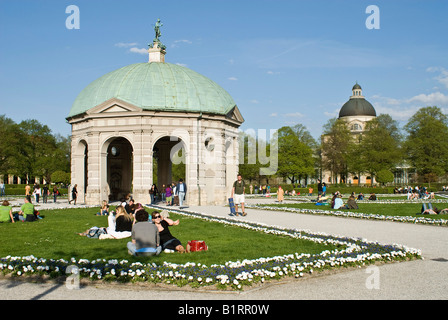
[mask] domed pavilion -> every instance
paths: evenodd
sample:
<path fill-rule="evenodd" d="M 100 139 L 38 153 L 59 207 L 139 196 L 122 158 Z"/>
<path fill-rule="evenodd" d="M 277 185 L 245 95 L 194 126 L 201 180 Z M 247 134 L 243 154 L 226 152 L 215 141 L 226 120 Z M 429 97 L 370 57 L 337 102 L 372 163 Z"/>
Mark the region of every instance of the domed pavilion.
<path fill-rule="evenodd" d="M 136 201 L 145 204 L 150 203 L 149 191 L 157 176 L 157 189 L 172 182 L 172 164 L 185 164 L 185 175 L 183 179 L 187 186 L 186 202 L 191 205 L 225 204 L 238 171 L 238 129 L 244 120 L 234 100 L 225 90 L 212 80 L 188 68 L 165 62 L 166 49 L 159 39 L 160 33 L 156 31 L 156 37 L 148 50 L 149 62 L 129 65 L 106 74 L 85 87 L 75 99 L 67 119 L 72 127 L 72 150 L 71 185 L 77 184 L 79 202 L 99 205 L 102 200 L 120 200 L 130 193 Z"/>

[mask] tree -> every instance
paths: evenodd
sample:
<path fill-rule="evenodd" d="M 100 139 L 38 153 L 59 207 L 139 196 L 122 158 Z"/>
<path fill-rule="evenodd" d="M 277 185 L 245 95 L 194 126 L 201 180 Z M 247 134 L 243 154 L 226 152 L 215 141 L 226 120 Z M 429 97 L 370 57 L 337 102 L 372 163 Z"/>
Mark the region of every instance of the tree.
<path fill-rule="evenodd" d="M 70 183 L 70 177 L 71 177 L 70 173 L 65 172 L 60 170 L 58 170 L 51 174 L 51 181 L 55 183 L 61 183 L 67 185 Z"/>
<path fill-rule="evenodd" d="M 0 118 L 0 171 L 1 175 L 12 174 L 22 176 L 26 176 L 26 154 L 23 148 L 24 147 L 23 143 L 26 139 L 26 135 L 20 127 L 12 120 L 2 115 Z"/>
<path fill-rule="evenodd" d="M 41 124 L 36 120 L 27 120 L 17 124 L 12 120 L 0 114 L 0 175 L 11 174 L 22 177 L 33 178 L 37 176 L 43 177 L 49 182 L 54 171 L 61 170 L 66 172 L 70 171 L 70 138 L 66 138 L 59 135 L 53 135 L 49 127 Z"/>
<path fill-rule="evenodd" d="M 294 181 L 303 177 L 307 177 L 314 174 L 315 170 L 315 161 L 313 155 L 313 148 L 316 144 L 314 140 L 304 126 L 299 124 L 293 127 L 282 127 L 277 131 L 278 147 L 278 169 L 277 173 L 279 176 L 286 177 L 294 183 Z"/>
<path fill-rule="evenodd" d="M 54 136 L 48 126 L 40 123 L 36 120 L 24 120 L 19 125 L 20 129 L 24 132 L 25 136 L 21 144 L 21 152 L 24 156 L 21 161 L 23 173 L 30 178 L 38 176 L 44 177 L 47 182 L 51 181 L 51 174 L 57 170 L 70 171 L 70 139 L 59 136 Z"/>
<path fill-rule="evenodd" d="M 383 114 L 366 123 L 364 134 L 360 138 L 359 145 L 355 148 L 358 153 L 359 165 L 358 169 L 363 172 L 366 172 L 372 176 L 376 176 L 380 171 L 385 170 L 387 171 L 393 169 L 402 160 L 402 152 L 400 146 L 400 139 L 401 137 L 396 122 L 388 115 Z"/>
<path fill-rule="evenodd" d="M 321 146 L 322 168 L 331 172 L 332 178 L 333 181 L 337 182 L 337 177 L 345 177 L 349 171 L 348 170 L 349 156 L 351 152 L 356 146 L 355 141 L 347 126 L 345 121 L 334 118 L 328 121 L 324 126 L 324 133 L 323 131 Z"/>
<path fill-rule="evenodd" d="M 407 133 L 405 144 L 406 153 L 411 163 L 416 169 L 417 173 L 421 176 L 431 177 L 431 181 L 436 176 L 440 176 L 448 171 L 448 118 L 437 106 L 425 107 L 420 109 L 412 116 L 404 127 Z"/>
<path fill-rule="evenodd" d="M 393 182 L 394 180 L 394 175 L 391 171 L 384 169 L 377 172 L 376 177 L 377 182 L 378 182 L 384 185 L 386 183 Z"/>
<path fill-rule="evenodd" d="M 0 174 L 3 175 L 7 174 L 11 171 L 14 166 L 14 158 L 16 151 L 14 147 L 18 142 L 15 138 L 14 132 L 16 126 L 14 121 L 2 114 L 0 117 L 0 170 Z"/>
<path fill-rule="evenodd" d="M 175 181 L 176 183 L 181 179 L 185 179 L 186 177 L 186 167 L 185 162 L 186 164 L 185 155 L 185 149 L 181 148 L 178 152 L 177 156 L 183 160 L 179 162 L 181 163 L 172 163 L 172 181 Z M 161 187 L 163 186 L 158 186 Z"/>
<path fill-rule="evenodd" d="M 258 160 L 257 155 L 257 150 L 258 146 L 257 141 L 255 137 L 251 135 L 243 133 L 240 133 L 239 140 L 239 172 L 244 179 L 248 179 L 250 181 L 259 179 L 259 171 L 261 166 Z"/>

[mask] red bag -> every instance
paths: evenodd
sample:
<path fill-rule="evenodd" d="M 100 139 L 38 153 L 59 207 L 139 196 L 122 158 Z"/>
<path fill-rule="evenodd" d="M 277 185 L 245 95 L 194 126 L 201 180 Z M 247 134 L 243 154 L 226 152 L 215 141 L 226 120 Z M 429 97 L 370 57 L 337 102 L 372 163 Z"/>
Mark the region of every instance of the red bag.
<path fill-rule="evenodd" d="M 208 246 L 205 243 L 205 241 L 199 240 L 190 240 L 192 241 L 188 241 L 188 245 L 190 252 L 199 251 L 206 251 L 208 250 Z"/>

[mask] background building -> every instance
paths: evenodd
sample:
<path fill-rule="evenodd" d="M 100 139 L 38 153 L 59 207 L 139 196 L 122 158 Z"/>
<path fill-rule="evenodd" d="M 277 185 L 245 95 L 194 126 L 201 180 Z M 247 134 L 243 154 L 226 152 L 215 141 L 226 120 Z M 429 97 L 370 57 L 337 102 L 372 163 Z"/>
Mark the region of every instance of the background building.
<path fill-rule="evenodd" d="M 344 104 L 340 110 L 338 118 L 346 123 L 348 128 L 350 131 L 354 140 L 359 142 L 359 136 L 365 131 L 366 123 L 377 117 L 375 109 L 371 103 L 365 99 L 365 98 L 362 94 L 362 88 L 357 82 L 352 89 L 352 95 L 348 101 Z M 344 183 L 357 185 L 360 184 L 371 184 L 372 182 L 371 177 L 366 175 L 360 175 L 358 176 L 348 173 L 348 175 L 342 179 Z M 332 179 L 331 172 L 322 169 L 322 181 L 328 184 L 335 183 Z M 322 150 L 322 157 L 326 156 L 325 150 Z M 325 139 L 324 135 L 321 139 Z"/>

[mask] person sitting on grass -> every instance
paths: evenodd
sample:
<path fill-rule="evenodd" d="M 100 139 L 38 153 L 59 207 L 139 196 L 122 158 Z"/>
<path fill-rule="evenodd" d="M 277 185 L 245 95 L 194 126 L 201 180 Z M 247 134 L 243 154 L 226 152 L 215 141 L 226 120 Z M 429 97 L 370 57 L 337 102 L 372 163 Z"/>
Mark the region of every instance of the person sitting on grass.
<path fill-rule="evenodd" d="M 0 223 L 5 222 L 10 222 L 15 223 L 14 218 L 12 214 L 12 208 L 7 200 L 5 200 L 2 202 L 2 206 L 0 206 Z"/>
<path fill-rule="evenodd" d="M 336 198 L 334 200 L 334 207 L 332 208 L 337 209 L 343 208 L 344 205 L 342 200 L 342 196 L 340 194 L 336 194 Z"/>
<path fill-rule="evenodd" d="M 133 223 L 131 215 L 127 213 L 124 207 L 122 206 L 117 206 L 116 208 L 115 221 L 115 227 L 114 231 L 119 232 L 128 231 L 132 231 L 132 227 Z M 113 229 L 113 225 L 111 225 L 111 221 L 107 221 L 109 222 L 109 228 Z"/>
<path fill-rule="evenodd" d="M 162 248 L 160 245 L 160 237 L 158 229 L 154 224 L 148 221 L 149 215 L 147 211 L 143 209 L 144 210 L 138 210 L 135 214 L 135 222 L 132 228 L 132 241 L 128 242 L 127 246 L 129 254 L 137 256 L 149 256 L 161 254 Z"/>
<path fill-rule="evenodd" d="M 102 203 L 101 212 L 99 213 L 96 214 L 98 215 L 109 215 L 109 206 L 106 200 L 103 200 Z"/>
<path fill-rule="evenodd" d="M 170 233 L 169 226 L 174 226 L 179 225 L 179 220 L 174 221 L 166 217 L 165 218 L 157 211 L 153 211 L 152 215 L 152 219 L 159 232 L 161 245 L 164 252 L 170 253 L 176 251 L 184 254 L 185 250 L 180 241 L 176 238 Z"/>
<path fill-rule="evenodd" d="M 357 209 L 359 208 L 355 200 L 355 198 L 352 194 L 348 199 L 346 206 L 345 204 L 345 209 Z"/>
<path fill-rule="evenodd" d="M 125 207 L 124 207 L 127 213 L 130 214 L 131 217 L 134 217 L 134 214 L 137 207 L 136 206 L 134 199 L 131 198 L 125 205 Z"/>
<path fill-rule="evenodd" d="M 333 195 L 332 199 L 331 200 L 331 208 L 337 209 L 340 207 L 335 208 L 336 200 L 338 197 L 342 198 L 342 196 L 339 191 L 336 191 Z M 341 201 L 338 201 L 338 204 L 339 206 L 343 204 L 341 198 Z"/>
<path fill-rule="evenodd" d="M 27 222 L 32 222 L 37 220 L 37 219 L 35 215 L 35 210 L 34 206 L 31 201 L 31 196 L 26 196 L 25 198 L 25 202 L 21 207 L 20 211 L 18 213 L 18 218 L 20 221 Z"/>
<path fill-rule="evenodd" d="M 135 203 L 133 206 L 134 210 L 133 208 L 133 214 L 130 215 L 133 217 L 134 217 L 134 223 L 136 222 L 135 217 L 135 213 L 136 215 L 137 211 L 141 210 L 145 210 L 145 209 L 141 203 Z"/>

